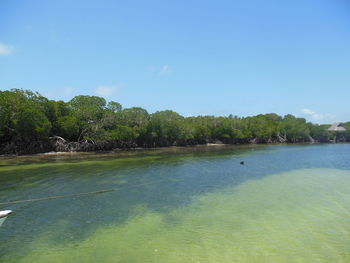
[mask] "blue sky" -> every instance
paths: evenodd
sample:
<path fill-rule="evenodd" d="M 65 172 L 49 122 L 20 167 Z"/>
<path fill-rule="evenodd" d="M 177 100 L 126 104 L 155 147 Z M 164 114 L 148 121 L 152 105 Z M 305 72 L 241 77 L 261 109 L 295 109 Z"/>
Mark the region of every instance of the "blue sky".
<path fill-rule="evenodd" d="M 171 109 L 185 116 L 196 115 L 226 115 L 231 114 L 243 116 L 274 112 L 282 115 L 290 113 L 320 123 L 350 120 L 350 86 L 350 2 L 343 0 L 279 0 L 221 1 L 189 0 L 166 1 L 162 0 L 134 1 L 88 1 L 0 0 L 0 90 L 19 88 L 37 91 L 51 99 L 70 100 L 73 96 L 82 94 L 103 96 L 108 100 L 118 101 L 125 107 L 139 106 L 151 111 Z"/>

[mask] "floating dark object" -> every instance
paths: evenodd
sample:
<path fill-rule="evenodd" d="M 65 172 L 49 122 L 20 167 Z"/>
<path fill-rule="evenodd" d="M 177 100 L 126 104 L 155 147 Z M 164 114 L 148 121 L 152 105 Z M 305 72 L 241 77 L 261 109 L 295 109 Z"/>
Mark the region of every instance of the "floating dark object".
<path fill-rule="evenodd" d="M 240 164 L 243 165 L 246 163 L 244 161 L 240 161 Z"/>

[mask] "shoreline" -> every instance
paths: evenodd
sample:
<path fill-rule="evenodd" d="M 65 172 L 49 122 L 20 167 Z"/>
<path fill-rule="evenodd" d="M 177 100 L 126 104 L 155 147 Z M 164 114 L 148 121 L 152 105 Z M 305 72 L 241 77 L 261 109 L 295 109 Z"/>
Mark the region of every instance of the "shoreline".
<path fill-rule="evenodd" d="M 114 150 L 88 151 L 71 151 L 67 152 L 63 151 L 52 151 L 35 153 L 25 154 L 0 154 L 0 158 L 28 157 L 37 156 L 48 157 L 53 156 L 51 157 L 58 156 L 56 157 L 63 156 L 61 157 L 68 156 L 80 156 L 80 155 L 84 156 L 99 154 L 109 154 L 118 153 L 122 154 L 133 153 L 143 153 L 141 152 L 149 153 L 156 152 L 154 151 L 160 152 L 164 152 L 188 149 L 194 149 L 205 148 L 212 149 L 216 148 L 233 147 L 244 147 L 274 145 L 281 145 L 285 143 L 254 144 L 236 144 L 214 143 L 208 143 L 206 144 L 189 145 L 181 146 L 175 146 L 153 147 L 152 148 L 146 147 L 122 148 L 112 149 Z"/>
<path fill-rule="evenodd" d="M 296 143 L 279 143 L 256 143 L 238 144 L 216 143 L 211 143 L 194 145 L 180 146 L 175 146 L 155 147 L 149 148 L 145 147 L 125 148 L 120 148 L 108 151 L 72 151 L 68 152 L 62 151 L 51 151 L 38 153 L 24 154 L 1 154 L 0 158 L 28 157 L 39 156 L 45 157 L 76 156 L 84 156 L 100 154 L 108 154 L 119 153 L 123 154 L 134 153 L 150 153 L 155 151 L 160 152 L 166 152 L 175 150 L 192 149 L 206 148 L 210 149 L 230 147 L 253 147 L 279 145 L 311 145 L 334 144 L 349 144 L 349 142 L 329 143 L 331 142 L 318 142 L 310 143 L 312 142 Z"/>

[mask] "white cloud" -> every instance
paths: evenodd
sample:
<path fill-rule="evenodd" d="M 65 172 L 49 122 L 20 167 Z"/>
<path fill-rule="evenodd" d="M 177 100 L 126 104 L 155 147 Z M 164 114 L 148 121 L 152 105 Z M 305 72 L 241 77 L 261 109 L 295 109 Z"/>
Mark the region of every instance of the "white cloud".
<path fill-rule="evenodd" d="M 303 114 L 308 116 L 314 121 L 318 122 L 323 121 L 323 122 L 328 121 L 334 121 L 336 119 L 336 115 L 327 113 L 325 114 L 320 114 L 313 111 L 309 109 L 303 109 L 302 112 Z"/>
<path fill-rule="evenodd" d="M 160 69 L 159 74 L 160 75 L 164 75 L 170 72 L 170 67 L 167 65 L 165 65 Z"/>
<path fill-rule="evenodd" d="M 12 46 L 1 43 L 0 44 L 0 55 L 9 55 L 13 53 L 14 52 L 14 48 Z"/>
<path fill-rule="evenodd" d="M 111 86 L 101 85 L 97 87 L 94 91 L 94 93 L 100 96 L 109 96 L 113 94 L 119 89 L 120 89 L 120 87 L 119 85 Z"/>

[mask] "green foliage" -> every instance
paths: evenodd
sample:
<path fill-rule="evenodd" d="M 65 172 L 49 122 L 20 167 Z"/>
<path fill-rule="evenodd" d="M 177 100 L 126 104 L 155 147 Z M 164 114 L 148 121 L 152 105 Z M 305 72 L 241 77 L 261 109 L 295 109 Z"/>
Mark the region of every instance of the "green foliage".
<path fill-rule="evenodd" d="M 122 108 L 121 104 L 117 102 L 111 101 L 110 101 L 107 106 L 107 110 L 108 110 L 115 113 L 120 111 Z"/>
<path fill-rule="evenodd" d="M 1 143 L 35 140 L 44 140 L 56 135 L 71 141 L 115 142 L 120 145 L 158 146 L 194 144 L 219 141 L 230 143 L 248 143 L 253 142 L 257 143 L 278 142 L 305 142 L 313 140 L 326 142 L 334 138 L 335 134 L 327 131 L 328 125 L 320 125 L 309 123 L 304 119 L 289 115 L 282 117 L 273 113 L 241 118 L 231 115 L 227 117 L 204 116 L 190 117 L 185 118 L 177 113 L 170 110 L 160 111 L 150 114 L 145 109 L 137 107 L 123 109 L 118 102 L 111 101 L 107 103 L 105 99 L 97 96 L 77 96 L 68 102 L 49 100 L 37 93 L 24 90 L 13 89 L 6 91 L 0 91 L 0 137 Z M 340 137 L 350 141 L 350 121 L 343 125 L 348 130 L 342 133 Z"/>
<path fill-rule="evenodd" d="M 320 141 L 323 142 L 327 142 L 332 135 L 327 129 L 331 126 L 329 125 L 325 125 L 311 124 L 310 122 L 309 126 L 310 134 L 312 138 L 316 138 Z"/>
<path fill-rule="evenodd" d="M 297 118 L 292 115 L 285 115 L 283 119 L 281 127 L 282 132 L 290 142 L 298 142 L 307 141 L 310 135 L 310 131 L 309 126 L 304 118 Z"/>
<path fill-rule="evenodd" d="M 347 122 L 343 124 L 343 127 L 347 130 L 343 133 L 346 140 L 346 141 L 350 141 L 350 122 Z"/>
<path fill-rule="evenodd" d="M 68 103 L 74 115 L 80 123 L 82 125 L 86 125 L 84 124 L 95 122 L 102 118 L 106 104 L 106 103 L 105 99 L 95 96 L 85 96 L 81 95 L 75 97 Z"/>
<path fill-rule="evenodd" d="M 106 103 L 105 99 L 100 97 L 94 96 L 90 96 L 80 95 L 75 97 L 68 102 L 71 112 L 72 116 L 76 119 L 79 130 L 79 135 L 77 139 L 78 141 L 83 138 L 87 139 L 93 136 L 94 132 L 101 128 L 101 120 L 103 120 Z"/>
<path fill-rule="evenodd" d="M 46 105 L 49 101 L 37 93 L 15 89 L 8 91 L 0 91 L 0 137 L 1 141 L 23 141 L 35 139 L 41 139 L 45 138 L 50 134 L 52 125 L 46 115 Z"/>
<path fill-rule="evenodd" d="M 68 115 L 60 117 L 59 118 L 57 122 L 57 123 L 60 129 L 61 133 L 60 135 L 68 139 L 73 139 L 73 140 L 79 136 L 79 128 L 78 121 L 76 117 L 72 115 Z"/>
<path fill-rule="evenodd" d="M 152 133 L 152 137 L 159 139 L 163 138 L 168 140 L 169 142 L 173 142 L 180 138 L 182 133 L 181 133 L 184 127 L 184 117 L 183 117 L 177 113 L 170 110 L 163 111 L 158 111 L 155 113 L 151 114 L 150 119 L 150 125 L 149 127 Z"/>
<path fill-rule="evenodd" d="M 190 126 L 192 130 L 191 133 L 193 137 L 199 139 L 197 140 L 209 141 L 212 136 L 213 127 L 213 121 L 214 117 L 208 116 L 200 116 L 196 117 L 189 117 L 185 119 L 185 122 L 189 128 Z"/>

